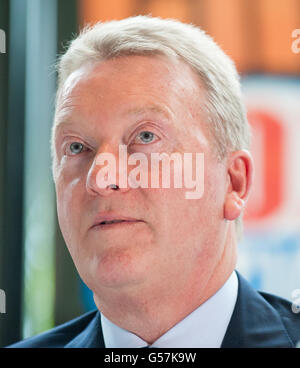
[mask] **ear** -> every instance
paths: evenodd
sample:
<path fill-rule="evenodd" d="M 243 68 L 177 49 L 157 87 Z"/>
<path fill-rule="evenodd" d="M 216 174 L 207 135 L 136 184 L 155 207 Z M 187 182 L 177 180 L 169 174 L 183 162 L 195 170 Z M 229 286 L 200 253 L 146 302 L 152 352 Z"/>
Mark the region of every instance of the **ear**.
<path fill-rule="evenodd" d="M 228 220 L 234 220 L 239 217 L 244 209 L 246 203 L 249 196 L 250 190 L 252 186 L 253 181 L 254 169 L 253 160 L 251 155 L 249 151 L 245 150 L 239 150 L 241 151 L 232 152 L 228 160 L 227 173 L 228 171 L 228 185 L 227 192 L 224 205 L 224 218 Z"/>

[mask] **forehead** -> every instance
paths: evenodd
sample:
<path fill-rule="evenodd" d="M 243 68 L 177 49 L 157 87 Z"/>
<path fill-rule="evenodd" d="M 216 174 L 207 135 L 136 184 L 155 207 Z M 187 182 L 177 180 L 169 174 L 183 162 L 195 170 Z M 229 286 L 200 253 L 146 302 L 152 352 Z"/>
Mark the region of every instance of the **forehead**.
<path fill-rule="evenodd" d="M 103 82 L 117 83 L 116 87 L 123 82 L 127 83 L 127 87 L 131 89 L 135 87 L 137 88 L 147 86 L 148 88 L 155 87 L 173 87 L 180 88 L 181 91 L 185 91 L 197 89 L 199 93 L 200 79 L 188 64 L 178 59 L 168 57 L 160 55 L 151 56 L 135 55 L 130 56 L 124 56 L 103 61 L 92 64 L 91 63 L 84 65 L 69 75 L 64 84 L 63 90 L 64 94 L 69 94 L 82 87 L 92 86 L 97 87 L 104 87 Z M 110 83 L 104 86 L 109 87 Z"/>
<path fill-rule="evenodd" d="M 200 78 L 196 74 L 187 64 L 182 61 L 168 58 L 164 56 L 127 56 L 113 59 L 82 67 L 71 74 L 64 84 L 59 97 L 55 122 L 56 126 L 76 118 L 81 119 L 88 118 L 98 122 L 100 118 L 108 121 L 112 117 L 128 115 L 159 114 L 168 120 L 181 120 L 181 128 L 188 129 L 187 118 L 199 120 L 203 112 L 201 108 L 204 104 L 205 98 L 205 91 L 201 84 Z"/>

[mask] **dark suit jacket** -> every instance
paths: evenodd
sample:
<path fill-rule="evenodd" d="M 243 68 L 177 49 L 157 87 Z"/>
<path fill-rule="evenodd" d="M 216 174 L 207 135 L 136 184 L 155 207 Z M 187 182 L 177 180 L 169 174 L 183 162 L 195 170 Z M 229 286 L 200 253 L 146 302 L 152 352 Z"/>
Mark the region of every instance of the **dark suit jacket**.
<path fill-rule="evenodd" d="M 266 293 L 255 291 L 243 277 L 237 272 L 238 279 L 239 283 L 237 301 L 221 347 L 226 348 L 293 348 L 300 339 L 300 314 L 293 313 L 291 307 L 291 303 L 279 297 Z M 100 315 L 99 311 L 95 310 L 39 335 L 22 341 L 8 347 L 17 348 L 105 348 L 102 332 Z"/>

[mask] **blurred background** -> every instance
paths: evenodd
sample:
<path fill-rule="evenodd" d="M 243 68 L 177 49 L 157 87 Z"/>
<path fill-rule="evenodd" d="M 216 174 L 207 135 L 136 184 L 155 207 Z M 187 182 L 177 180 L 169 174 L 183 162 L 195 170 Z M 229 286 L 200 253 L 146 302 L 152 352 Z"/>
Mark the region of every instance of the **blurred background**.
<path fill-rule="evenodd" d="M 49 140 L 53 114 L 56 79 L 53 63 L 84 24 L 142 14 L 150 14 L 164 18 L 174 18 L 200 26 L 233 58 L 242 77 L 242 84 L 253 132 L 253 152 L 257 170 L 254 189 L 245 218 L 245 235 L 239 246 L 238 270 L 258 289 L 277 294 L 291 300 L 293 290 L 300 288 L 300 0 L 61 0 L 0 0 L 0 288 L 6 292 L 5 309 L 0 309 L 0 346 L 34 335 L 77 316 L 90 309 L 95 308 L 90 291 L 79 278 L 62 238 L 57 222 L 54 187 L 51 177 L 50 145 Z"/>

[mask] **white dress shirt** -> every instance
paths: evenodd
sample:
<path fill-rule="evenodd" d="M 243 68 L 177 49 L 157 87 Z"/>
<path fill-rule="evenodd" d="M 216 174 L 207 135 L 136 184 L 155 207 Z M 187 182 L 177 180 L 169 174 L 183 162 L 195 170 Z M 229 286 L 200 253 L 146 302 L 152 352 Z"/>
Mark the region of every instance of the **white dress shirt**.
<path fill-rule="evenodd" d="M 149 347 L 164 348 L 220 348 L 233 312 L 237 298 L 238 288 L 238 280 L 235 270 L 222 287 L 212 296 L 191 313 L 160 337 Z M 101 319 L 103 335 L 106 348 L 140 348 L 148 345 L 144 340 L 132 333 L 116 325 L 109 320 L 101 313 Z"/>

